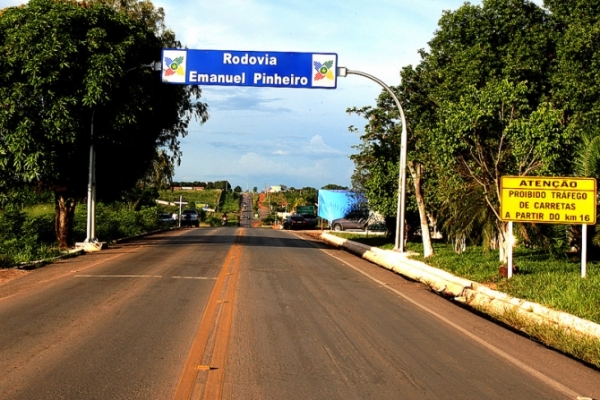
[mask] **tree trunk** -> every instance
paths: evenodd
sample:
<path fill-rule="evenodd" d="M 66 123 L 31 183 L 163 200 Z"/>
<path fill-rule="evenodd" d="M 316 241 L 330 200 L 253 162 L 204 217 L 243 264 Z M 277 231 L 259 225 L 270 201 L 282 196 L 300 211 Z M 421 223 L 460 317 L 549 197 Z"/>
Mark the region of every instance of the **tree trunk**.
<path fill-rule="evenodd" d="M 409 168 L 414 184 L 415 194 L 419 212 L 420 220 L 421 232 L 424 256 L 426 259 L 434 254 L 429 227 L 426 210 L 421 188 L 422 165 L 412 161 L 408 163 Z"/>
<path fill-rule="evenodd" d="M 395 238 L 396 236 L 396 232 L 397 218 L 395 217 L 385 216 L 385 222 L 387 229 L 387 237 L 390 238 Z"/>
<path fill-rule="evenodd" d="M 455 253 L 460 254 L 464 253 L 466 250 L 466 236 L 463 234 L 461 234 L 452 240 L 453 246 Z"/>
<path fill-rule="evenodd" d="M 64 250 L 72 247 L 73 241 L 72 236 L 75 207 L 76 204 L 74 199 L 66 197 L 63 192 L 55 192 L 55 232 L 59 249 Z"/>

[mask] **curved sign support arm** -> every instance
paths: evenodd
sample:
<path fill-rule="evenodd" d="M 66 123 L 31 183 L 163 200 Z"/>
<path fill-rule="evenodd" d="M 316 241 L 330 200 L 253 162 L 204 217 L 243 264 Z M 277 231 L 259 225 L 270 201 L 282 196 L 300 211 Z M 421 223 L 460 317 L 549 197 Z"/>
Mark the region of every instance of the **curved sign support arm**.
<path fill-rule="evenodd" d="M 402 129 L 400 155 L 400 161 L 398 189 L 397 219 L 395 245 L 394 249 L 401 252 L 405 252 L 404 232 L 405 228 L 405 210 L 406 188 L 406 174 L 407 152 L 407 127 L 404 112 L 398 99 L 391 89 L 382 81 L 371 75 L 363 72 L 351 70 L 344 67 L 338 67 L 337 71 L 337 75 L 341 77 L 345 77 L 349 74 L 359 75 L 368 78 L 382 86 L 391 96 L 396 104 L 400 114 Z"/>

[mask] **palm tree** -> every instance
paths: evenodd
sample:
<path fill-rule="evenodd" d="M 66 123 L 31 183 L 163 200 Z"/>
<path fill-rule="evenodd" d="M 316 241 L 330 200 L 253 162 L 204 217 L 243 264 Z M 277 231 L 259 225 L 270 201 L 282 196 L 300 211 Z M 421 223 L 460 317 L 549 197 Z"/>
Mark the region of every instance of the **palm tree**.
<path fill-rule="evenodd" d="M 600 179 L 600 134 L 595 134 L 587 132 L 582 135 L 582 140 L 580 144 L 577 148 L 574 164 L 575 166 L 575 175 L 583 177 L 591 177 L 596 179 Z M 600 246 L 600 233 L 599 224 L 595 224 L 594 229 L 595 233 L 592 238 L 592 243 L 597 246 Z"/>

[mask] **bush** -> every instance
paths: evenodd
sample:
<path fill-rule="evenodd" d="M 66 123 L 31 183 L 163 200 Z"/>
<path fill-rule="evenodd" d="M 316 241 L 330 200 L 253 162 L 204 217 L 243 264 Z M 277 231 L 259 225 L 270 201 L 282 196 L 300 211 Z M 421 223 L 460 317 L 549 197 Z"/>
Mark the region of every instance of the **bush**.
<path fill-rule="evenodd" d="M 119 203 L 115 203 L 108 205 L 99 202 L 96 207 L 96 236 L 103 241 L 112 241 L 123 238 L 138 235 L 150 231 L 156 230 L 162 227 L 158 217 L 159 214 L 157 207 L 153 207 L 143 206 L 140 211 L 135 211 L 123 204 Z M 77 237 L 84 237 L 80 240 L 85 240 L 85 234 L 87 222 L 87 212 L 85 207 L 82 207 L 75 220 L 76 224 L 74 231 Z"/>
<path fill-rule="evenodd" d="M 25 262 L 53 257 L 61 253 L 55 245 L 54 224 L 53 216 L 45 215 L 28 218 L 27 214 L 15 209 L 9 208 L 0 214 L 0 268 L 7 268 Z"/>
<path fill-rule="evenodd" d="M 262 223 L 266 225 L 272 225 L 275 221 L 275 216 L 271 214 L 266 217 L 262 219 Z"/>
<path fill-rule="evenodd" d="M 131 209 L 126 205 L 121 203 L 115 203 L 107 205 L 99 202 L 96 207 L 96 237 L 103 241 L 112 241 L 118 239 L 143 233 L 149 231 L 158 229 L 162 227 L 159 217 L 159 209 L 156 207 L 143 206 L 140 211 L 135 211 Z M 87 208 L 84 206 L 78 208 L 74 220 L 74 237 L 76 241 L 80 242 L 86 239 L 87 213 Z"/>
<path fill-rule="evenodd" d="M 0 268 L 12 267 L 20 263 L 45 259 L 57 256 L 61 253 L 57 247 L 54 226 L 54 216 L 53 207 L 47 207 L 48 211 L 44 214 L 36 212 L 31 215 L 21 211 L 14 207 L 8 207 L 0 213 Z M 97 203 L 96 208 L 96 237 L 103 241 L 111 241 L 159 229 L 165 226 L 158 217 L 160 209 L 156 206 L 142 206 L 138 212 L 122 203 L 107 204 Z M 86 239 L 87 219 L 87 208 L 84 205 L 77 207 L 73 222 L 73 238 L 75 242 L 82 242 Z M 220 220 L 215 225 L 220 225 Z"/>
<path fill-rule="evenodd" d="M 208 224 L 209 226 L 214 227 L 221 226 L 221 218 L 216 217 L 214 214 L 211 214 L 211 215 L 205 218 L 204 222 Z"/>

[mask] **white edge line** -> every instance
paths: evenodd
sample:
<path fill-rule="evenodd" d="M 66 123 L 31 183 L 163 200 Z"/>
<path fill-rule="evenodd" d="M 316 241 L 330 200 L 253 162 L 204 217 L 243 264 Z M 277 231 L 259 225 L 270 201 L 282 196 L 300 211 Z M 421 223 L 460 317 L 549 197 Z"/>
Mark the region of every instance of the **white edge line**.
<path fill-rule="evenodd" d="M 451 326 L 491 351 L 502 357 L 514 365 L 528 373 L 557 390 L 570 397 L 576 399 L 580 396 L 574 391 L 558 382 L 523 363 L 502 350 L 486 342 L 470 332 L 439 314 L 398 291 L 383 282 L 334 255 L 327 252 L 326 249 L 321 249 L 324 253 L 341 262 L 375 282 L 383 287 L 388 289 L 409 302 L 434 316 L 445 323 Z"/>

